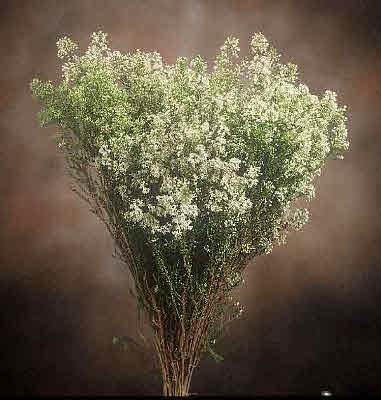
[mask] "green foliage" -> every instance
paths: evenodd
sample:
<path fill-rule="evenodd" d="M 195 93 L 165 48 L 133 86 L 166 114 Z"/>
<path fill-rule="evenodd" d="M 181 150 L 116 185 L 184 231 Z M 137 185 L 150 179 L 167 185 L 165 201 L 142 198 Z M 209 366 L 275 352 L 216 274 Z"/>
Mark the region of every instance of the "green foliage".
<path fill-rule="evenodd" d="M 315 196 L 313 181 L 328 158 L 343 158 L 340 152 L 348 149 L 345 106 L 339 107 L 334 92 L 327 90 L 321 99 L 309 93 L 307 85 L 297 83 L 297 65 L 279 63 L 280 56 L 261 33 L 254 34 L 250 43 L 252 59 L 237 62 L 239 52 L 238 39 L 228 37 L 216 58 L 213 74 L 208 74 L 206 62 L 199 55 L 189 59 L 180 56 L 174 65 L 165 65 L 157 52 L 147 53 L 139 51 L 125 55 L 109 49 L 107 33 L 93 33 L 91 44 L 83 56 L 75 55 L 79 47 L 66 36 L 58 41 L 58 56 L 67 61 L 62 65 L 63 81 L 57 85 L 34 78 L 29 85 L 33 95 L 44 108 L 37 114 L 42 126 L 53 124 L 60 129 L 55 137 L 57 145 L 67 156 L 72 176 L 88 196 L 94 200 L 97 216 L 104 209 L 110 232 L 121 249 L 120 257 L 129 264 L 141 299 L 149 294 L 143 290 L 143 281 L 147 278 L 158 305 L 179 320 L 186 317 L 188 321 L 198 317 L 210 294 L 209 288 L 224 288 L 226 297 L 242 280 L 242 271 L 249 260 L 258 255 L 271 252 L 274 242 L 285 243 L 288 232 L 301 229 L 308 219 L 308 209 L 291 210 L 292 203 L 299 198 L 310 200 Z M 190 304 L 186 316 L 181 313 L 181 300 L 185 290 Z M 147 312 L 152 316 L 155 310 L 144 303 Z M 121 245 L 126 236 L 129 243 L 129 250 Z M 226 303 L 220 311 L 226 310 Z"/>

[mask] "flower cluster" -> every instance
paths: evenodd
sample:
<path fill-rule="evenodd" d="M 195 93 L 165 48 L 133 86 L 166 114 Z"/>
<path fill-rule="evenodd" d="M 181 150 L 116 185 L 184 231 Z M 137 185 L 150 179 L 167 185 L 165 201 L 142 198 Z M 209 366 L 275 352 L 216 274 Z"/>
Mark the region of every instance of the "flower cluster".
<path fill-rule="evenodd" d="M 189 61 L 181 56 L 174 65 L 165 65 L 159 53 L 146 53 L 139 50 L 125 55 L 109 49 L 106 32 L 93 32 L 91 44 L 83 56 L 72 55 L 78 46 L 65 36 L 58 41 L 58 57 L 68 59 L 62 68 L 64 81 L 56 87 L 33 78 L 31 85 L 32 92 L 46 108 L 39 114 L 42 124 L 55 123 L 63 129 L 60 147 L 66 147 L 65 137 L 69 128 L 74 131 L 100 174 L 104 168 L 112 175 L 116 190 L 123 202 L 123 218 L 127 224 L 139 224 L 149 233 L 180 241 L 185 233 L 201 228 L 203 216 L 208 215 L 210 225 L 222 220 L 221 228 L 232 233 L 239 223 L 249 233 L 242 243 L 242 251 L 247 254 L 270 252 L 275 239 L 285 242 L 281 227 L 300 229 L 308 219 L 308 213 L 298 209 L 294 215 L 288 213 L 292 200 L 302 196 L 311 199 L 315 194 L 312 182 L 328 157 L 342 158 L 339 152 L 348 148 L 345 108 L 337 105 L 335 92 L 327 90 L 321 100 L 304 84 L 297 85 L 297 67 L 292 64 L 283 65 L 279 61 L 280 56 L 261 33 L 254 34 L 250 43 L 252 59 L 236 63 L 239 54 L 238 39 L 228 37 L 216 59 L 213 73 L 207 73 L 207 65 L 199 55 Z M 204 243 L 207 247 L 208 237 L 204 237 Z"/>

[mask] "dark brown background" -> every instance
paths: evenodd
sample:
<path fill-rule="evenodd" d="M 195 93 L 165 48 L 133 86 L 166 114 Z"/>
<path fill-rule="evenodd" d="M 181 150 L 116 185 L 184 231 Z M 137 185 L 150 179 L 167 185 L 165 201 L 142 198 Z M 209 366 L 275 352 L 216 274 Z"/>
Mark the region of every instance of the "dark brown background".
<path fill-rule="evenodd" d="M 54 127 L 40 128 L 36 116 L 39 106 L 30 95 L 29 82 L 35 76 L 56 82 L 61 76 L 61 61 L 56 56 L 58 38 L 68 34 L 84 51 L 89 43 L 91 33 L 99 29 L 109 33 L 112 48 L 125 52 L 140 49 L 160 52 L 166 62 L 173 63 L 178 56 L 201 55 L 212 63 L 218 48 L 229 34 L 239 38 L 242 57 L 248 54 L 249 36 L 260 30 L 283 55 L 282 62 L 294 62 L 299 66 L 301 80 L 319 97 L 326 88 L 337 91 L 339 104 L 348 104 L 348 128 L 351 147 L 342 161 L 328 161 L 317 184 L 317 195 L 311 205 L 311 220 L 302 232 L 292 233 L 286 246 L 276 247 L 271 255 L 260 257 L 249 265 L 245 273 L 246 283 L 236 296 L 247 309 L 247 319 L 234 322 L 227 336 L 218 343 L 217 351 L 226 357 L 220 365 L 209 359 L 202 362 L 193 378 L 191 391 L 204 394 L 320 394 L 320 390 L 329 389 L 335 394 L 371 393 L 381 395 L 381 337 L 380 198 L 381 14 L 376 1 L 268 1 L 218 0 L 92 1 L 15 0 L 1 2 L 0 177 L 1 209 L 0 216 L 1 339 L 0 394 L 69 395 L 137 395 L 161 393 L 161 382 L 151 374 L 148 362 L 135 354 L 121 351 L 111 345 L 112 336 L 126 334 L 137 336 L 136 305 L 129 293 L 130 277 L 112 256 L 113 244 L 105 228 L 70 189 L 64 162 L 50 137 L 56 132 Z"/>

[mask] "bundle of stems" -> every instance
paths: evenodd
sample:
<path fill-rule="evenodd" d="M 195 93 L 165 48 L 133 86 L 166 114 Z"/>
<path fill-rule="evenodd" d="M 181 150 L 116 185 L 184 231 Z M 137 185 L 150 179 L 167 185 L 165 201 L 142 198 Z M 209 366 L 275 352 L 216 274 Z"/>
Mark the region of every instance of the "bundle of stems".
<path fill-rule="evenodd" d="M 45 107 L 38 115 L 42 126 L 55 123 L 60 131 L 55 137 L 58 147 L 65 155 L 68 172 L 77 185 L 70 188 L 90 205 L 90 209 L 106 226 L 115 243 L 115 254 L 129 270 L 135 283 L 136 299 L 153 334 L 154 362 L 162 377 L 164 395 L 188 396 L 193 372 L 204 353 L 209 352 L 218 362 L 224 358 L 214 352 L 213 345 L 231 321 L 241 316 L 243 309 L 233 300 L 232 291 L 243 283 L 243 271 L 253 257 L 272 252 L 273 243 L 284 244 L 291 229 L 300 230 L 309 219 L 307 208 L 291 211 L 292 202 L 300 198 L 310 200 L 315 196 L 313 181 L 329 157 L 344 158 L 339 152 L 348 148 L 345 107 L 337 107 L 336 93 L 327 90 L 322 100 L 310 93 L 306 85 L 295 86 L 297 67 L 290 63 L 284 65 L 278 62 L 280 56 L 261 33 L 254 34 L 250 43 L 253 59 L 235 63 L 239 50 L 238 39 L 228 37 L 216 59 L 213 73 L 208 73 L 206 64 L 199 55 L 189 62 L 180 56 L 174 66 L 164 65 L 159 53 L 122 54 L 109 48 L 106 33 L 93 32 L 91 45 L 82 57 L 75 55 L 78 46 L 66 36 L 57 42 L 59 57 L 68 60 L 62 67 L 64 81 L 57 85 L 34 78 L 30 84 L 34 97 Z"/>

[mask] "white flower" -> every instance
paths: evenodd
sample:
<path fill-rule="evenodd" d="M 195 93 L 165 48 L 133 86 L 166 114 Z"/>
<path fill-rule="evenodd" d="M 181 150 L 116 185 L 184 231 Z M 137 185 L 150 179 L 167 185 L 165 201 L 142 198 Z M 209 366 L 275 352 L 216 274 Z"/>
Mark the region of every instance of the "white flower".
<path fill-rule="evenodd" d="M 59 58 L 63 59 L 66 57 L 70 58 L 70 57 L 74 51 L 78 49 L 78 45 L 75 43 L 69 38 L 65 36 L 64 37 L 58 40 L 57 42 L 58 52 L 57 54 Z"/>
<path fill-rule="evenodd" d="M 221 110 L 223 106 L 223 97 L 221 96 L 216 96 L 215 99 L 215 103 L 217 104 L 218 108 L 219 109 Z"/>
<path fill-rule="evenodd" d="M 253 52 L 256 50 L 260 51 L 261 52 L 266 52 L 266 51 L 268 48 L 268 44 L 267 40 L 262 33 L 257 33 L 253 35 L 251 42 L 251 48 Z"/>
<path fill-rule="evenodd" d="M 84 153 L 99 174 L 107 167 L 107 182 L 112 182 L 122 201 L 118 205 L 126 221 L 138 224 L 161 239 L 166 235 L 172 239 L 182 241 L 185 234 L 198 226 L 207 212 L 214 228 L 218 225 L 222 236 L 236 232 L 239 221 L 247 227 L 256 226 L 252 237 L 242 237 L 242 252 L 271 252 L 281 215 L 291 202 L 303 196 L 310 200 L 316 195 L 313 180 L 328 157 L 341 157 L 338 153 L 348 148 L 345 107 L 338 107 L 336 93 L 326 90 L 322 98 L 312 95 L 305 84 L 296 85 L 297 67 L 292 64 L 283 65 L 278 62 L 279 57 L 262 33 L 253 34 L 250 44 L 252 60 L 234 63 L 240 52 L 238 39 L 228 37 L 216 58 L 214 72 L 209 74 L 201 57 L 188 64 L 186 58 L 179 58 L 174 66 L 165 65 L 159 53 L 138 51 L 126 55 L 110 50 L 106 32 L 93 32 L 90 46 L 82 57 L 73 54 L 79 47 L 66 36 L 57 42 L 59 57 L 68 59 L 62 68 L 64 82 L 60 89 L 35 79 L 31 83 L 31 89 L 46 108 L 40 119 L 44 124 L 55 122 L 66 130 L 77 127 Z M 308 221 L 308 212 L 299 210 L 285 222 L 299 230 Z M 63 134 L 58 147 L 70 147 Z M 211 251 L 211 246 L 204 244 L 206 251 Z"/>
<path fill-rule="evenodd" d="M 203 123 L 202 128 L 203 133 L 207 133 L 209 130 L 209 124 L 207 121 Z"/>

